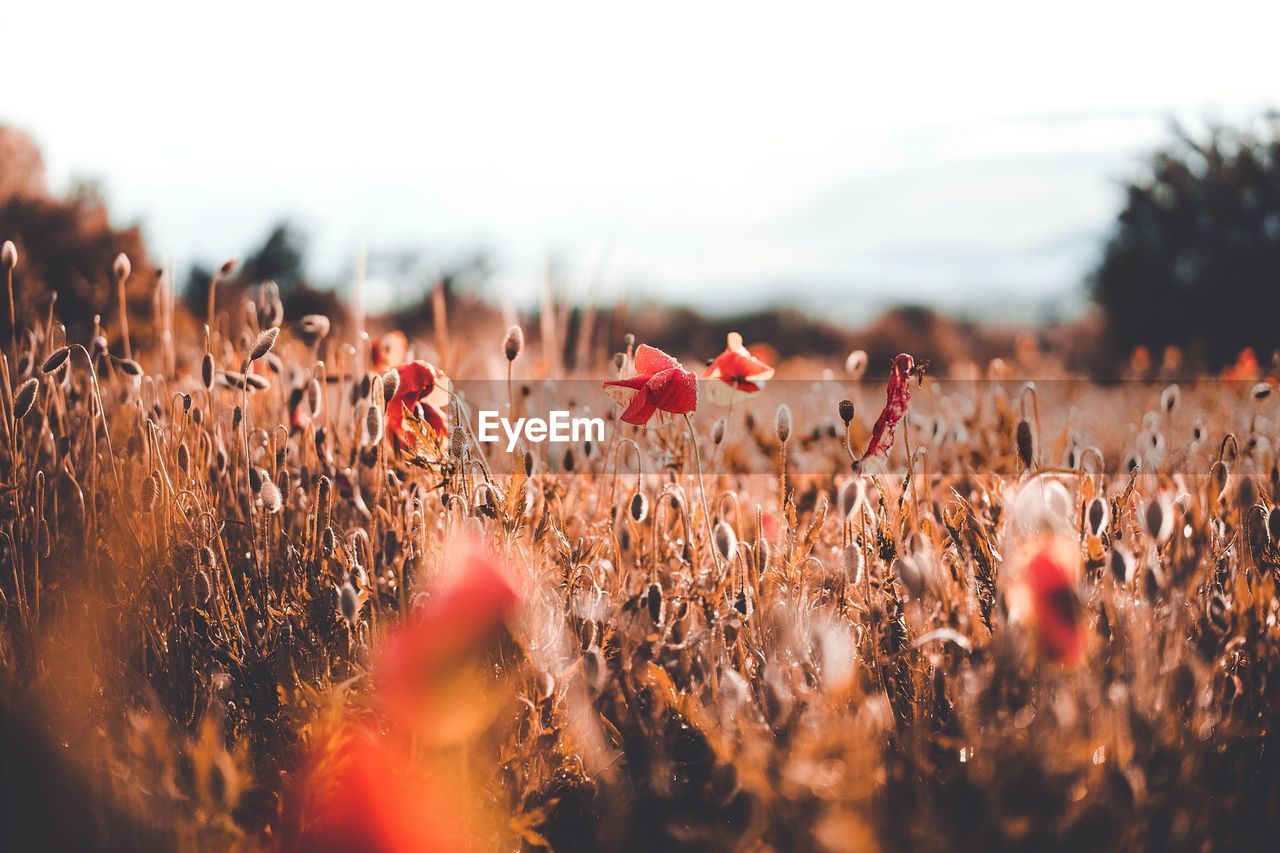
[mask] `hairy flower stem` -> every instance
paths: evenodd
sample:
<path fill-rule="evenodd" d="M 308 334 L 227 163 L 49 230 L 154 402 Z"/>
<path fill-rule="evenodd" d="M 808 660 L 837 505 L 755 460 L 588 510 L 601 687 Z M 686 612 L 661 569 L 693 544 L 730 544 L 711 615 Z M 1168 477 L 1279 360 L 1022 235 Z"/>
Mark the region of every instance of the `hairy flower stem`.
<path fill-rule="evenodd" d="M 718 572 L 724 569 L 714 545 L 714 535 L 703 476 L 699 446 L 695 428 L 692 419 L 689 414 L 685 412 L 684 416 L 692 440 L 694 461 L 699 485 L 700 497 L 704 513 L 704 520 L 707 532 L 707 547 L 711 550 L 712 556 Z"/>

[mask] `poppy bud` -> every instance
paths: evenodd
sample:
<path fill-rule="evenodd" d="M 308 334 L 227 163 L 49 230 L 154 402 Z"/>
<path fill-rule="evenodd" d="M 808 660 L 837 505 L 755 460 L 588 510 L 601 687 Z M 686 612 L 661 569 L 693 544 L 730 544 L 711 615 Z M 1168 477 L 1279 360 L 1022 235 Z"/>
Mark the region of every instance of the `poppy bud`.
<path fill-rule="evenodd" d="M 1149 502 L 1146 507 L 1143 516 L 1147 534 L 1160 544 L 1166 542 L 1171 535 L 1173 524 L 1173 508 L 1163 496 Z"/>
<path fill-rule="evenodd" d="M 1018 455 L 1023 467 L 1029 469 L 1033 466 L 1034 444 L 1032 429 L 1028 422 L 1024 419 L 1019 421 L 1016 430 L 1016 446 Z"/>
<path fill-rule="evenodd" d="M 70 346 L 63 346 L 53 352 L 44 362 L 41 369 L 44 374 L 52 374 L 57 372 L 67 363 L 70 353 Z"/>
<path fill-rule="evenodd" d="M 868 360 L 867 352 L 860 350 L 855 350 L 849 354 L 846 360 L 845 365 L 846 372 L 853 377 L 855 381 L 861 378 L 865 372 Z"/>
<path fill-rule="evenodd" d="M 15 395 L 13 406 L 13 415 L 16 420 L 21 420 L 30 412 L 36 400 L 39 387 L 39 380 L 32 378 L 24 382 Z"/>
<path fill-rule="evenodd" d="M 279 335 L 279 327 L 273 327 L 264 331 L 258 336 L 250 355 L 250 361 L 255 361 L 266 355 L 274 346 Z"/>
<path fill-rule="evenodd" d="M 839 416 L 845 425 L 848 426 L 854 418 L 855 410 L 853 402 L 848 399 L 842 399 L 838 405 Z"/>
<path fill-rule="evenodd" d="M 18 255 L 15 244 L 11 241 L 5 241 L 1 250 L 0 248 L 0 264 L 6 272 L 10 272 L 16 268 L 18 261 Z"/>
<path fill-rule="evenodd" d="M 722 520 L 715 525 L 714 531 L 714 544 L 722 559 L 727 562 L 732 559 L 737 547 L 737 538 L 732 528 Z"/>
<path fill-rule="evenodd" d="M 400 375 L 397 370 L 391 369 L 382 375 L 384 404 L 389 404 L 394 397 L 400 383 Z"/>
<path fill-rule="evenodd" d="M 131 264 L 126 254 L 120 253 L 116 258 L 113 264 L 113 271 L 118 283 L 124 283 L 129 277 L 131 273 Z"/>
<path fill-rule="evenodd" d="M 792 416 L 790 408 L 784 403 L 779 406 L 776 412 L 775 419 L 775 428 L 778 439 L 781 443 L 786 444 L 790 437 L 792 430 Z"/>
<path fill-rule="evenodd" d="M 1120 584 L 1126 585 L 1132 580 L 1134 569 L 1134 561 L 1132 557 L 1124 548 L 1118 546 L 1112 549 L 1109 560 L 1109 568 L 1116 582 Z"/>
<path fill-rule="evenodd" d="M 214 374 L 214 361 L 211 353 L 206 353 L 202 361 L 201 374 L 203 384 L 207 390 L 211 390 L 213 386 Z"/>
<path fill-rule="evenodd" d="M 727 423 L 724 417 L 720 417 L 714 423 L 712 429 L 712 440 L 714 445 L 721 444 L 725 436 L 727 428 Z"/>
<path fill-rule="evenodd" d="M 279 488 L 265 471 L 264 471 L 261 487 L 260 495 L 264 508 L 268 513 L 273 514 L 277 513 L 281 510 L 283 503 L 283 497 Z"/>
<path fill-rule="evenodd" d="M 337 590 L 339 616 L 349 627 L 353 627 L 359 617 L 360 604 L 358 592 L 349 581 Z"/>
<path fill-rule="evenodd" d="M 327 336 L 331 327 L 331 322 L 327 316 L 319 314 L 309 314 L 299 319 L 297 327 L 299 335 L 309 342 L 316 342 Z"/>
<path fill-rule="evenodd" d="M 519 325 L 512 325 L 507 331 L 503 346 L 506 357 L 509 362 L 514 362 L 521 352 L 524 345 L 524 337 L 522 329 Z"/>
<path fill-rule="evenodd" d="M 851 542 L 842 549 L 840 557 L 840 563 L 842 571 L 849 582 L 856 585 L 861 583 L 864 565 L 864 559 L 861 548 L 855 543 Z"/>
<path fill-rule="evenodd" d="M 662 589 L 660 585 L 656 582 L 649 585 L 645 596 L 649 614 L 654 624 L 658 626 L 662 625 L 665 612 Z"/>
<path fill-rule="evenodd" d="M 633 494 L 629 503 L 629 511 L 632 518 L 637 524 L 643 523 L 647 516 L 649 508 L 649 503 L 647 498 L 641 490 L 637 488 Z"/>
<path fill-rule="evenodd" d="M 1093 536 L 1100 536 L 1109 520 L 1109 506 L 1106 500 L 1100 497 L 1095 497 L 1090 502 L 1086 513 L 1089 529 Z"/>

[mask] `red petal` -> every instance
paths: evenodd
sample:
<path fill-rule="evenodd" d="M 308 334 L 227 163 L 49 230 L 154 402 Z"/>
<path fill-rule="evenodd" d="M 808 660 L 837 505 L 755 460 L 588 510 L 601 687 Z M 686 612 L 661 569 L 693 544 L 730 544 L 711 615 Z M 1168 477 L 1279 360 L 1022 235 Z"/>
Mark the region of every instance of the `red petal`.
<path fill-rule="evenodd" d="M 681 367 L 680 363 L 671 356 L 656 348 L 641 344 L 636 350 L 634 358 L 634 364 L 637 374 L 644 375 L 656 373 L 664 370 Z"/>
<path fill-rule="evenodd" d="M 648 390 L 639 390 L 632 398 L 630 403 L 621 415 L 621 419 L 625 422 L 640 426 L 646 425 L 657 409 Z"/>
<path fill-rule="evenodd" d="M 675 368 L 655 374 L 646 385 L 653 403 L 658 409 L 675 414 L 685 414 L 695 410 L 697 403 L 696 377 L 690 372 Z"/>

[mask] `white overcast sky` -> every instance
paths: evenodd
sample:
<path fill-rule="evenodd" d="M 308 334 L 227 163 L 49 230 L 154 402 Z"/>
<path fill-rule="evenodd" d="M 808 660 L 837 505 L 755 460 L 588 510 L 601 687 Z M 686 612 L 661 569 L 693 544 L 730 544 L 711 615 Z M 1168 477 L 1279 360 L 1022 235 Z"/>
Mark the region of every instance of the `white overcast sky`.
<path fill-rule="evenodd" d="M 420 246 L 440 256 L 478 245 L 494 251 L 503 295 L 528 300 L 550 255 L 561 258 L 571 282 L 732 310 L 775 299 L 798 300 L 854 316 L 880 292 L 960 306 L 968 299 L 1030 303 L 1076 292 L 1120 203 L 1117 181 L 1137 169 L 1142 151 L 1165 138 L 1170 117 L 1234 119 L 1280 103 L 1280 4 L 1262 2 L 831 4 L 528 2 L 504 4 L 213 2 L 27 2 L 0 11 L 0 120 L 31 131 L 45 152 L 55 191 L 79 176 L 101 180 L 118 222 L 141 221 L 156 256 L 213 263 L 241 254 L 283 216 L 297 220 L 309 234 L 314 273 L 337 282 L 349 277 L 353 246 Z"/>

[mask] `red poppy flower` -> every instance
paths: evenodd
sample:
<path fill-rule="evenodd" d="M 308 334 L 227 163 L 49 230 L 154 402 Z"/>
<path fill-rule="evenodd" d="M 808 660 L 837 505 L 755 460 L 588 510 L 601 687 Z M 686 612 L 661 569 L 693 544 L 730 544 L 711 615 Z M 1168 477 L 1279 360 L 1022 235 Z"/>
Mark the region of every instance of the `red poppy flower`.
<path fill-rule="evenodd" d="M 677 416 L 693 412 L 697 406 L 697 376 L 684 368 L 676 359 L 658 349 L 642 344 L 637 348 L 629 374 L 616 381 L 603 382 L 606 391 L 624 410 L 620 418 L 625 422 L 640 426 L 651 426 L 651 420 L 656 420 L 655 426 L 665 426 Z"/>
<path fill-rule="evenodd" d="M 408 746 L 378 732 L 372 725 L 348 723 L 324 743 L 324 749 L 313 756 L 302 783 L 290 797 L 282 848 L 287 851 L 417 851 L 421 853 L 444 853 L 463 849 L 475 842 L 476 827 L 467 825 L 464 803 L 458 800 L 455 788 L 425 772 L 409 760 Z"/>
<path fill-rule="evenodd" d="M 1081 659 L 1083 652 L 1083 632 L 1081 622 L 1081 607 L 1071 575 L 1061 562 L 1050 545 L 1046 544 L 1030 558 L 1024 568 L 1024 582 L 1029 593 L 1032 614 L 1036 625 L 1039 651 L 1046 658 L 1062 665 L 1072 666 Z"/>
<path fill-rule="evenodd" d="M 403 418 L 409 413 L 424 420 L 439 435 L 448 435 L 446 408 L 449 398 L 448 378 L 442 371 L 426 362 L 419 360 L 396 367 L 400 379 L 395 393 L 387 407 L 387 435 L 397 450 L 412 449 L 415 443 L 412 433 L 404 427 Z"/>
<path fill-rule="evenodd" d="M 886 404 L 875 424 L 863 459 L 868 459 L 877 454 L 888 456 L 893 444 L 897 424 L 907 412 L 910 400 L 910 379 L 915 366 L 914 358 L 905 352 L 895 357 L 891 374 L 887 385 Z"/>
<path fill-rule="evenodd" d="M 520 607 L 520 597 L 511 581 L 494 558 L 477 543 L 469 543 L 456 552 L 457 572 L 448 584 L 434 593 L 428 604 L 395 630 L 381 646 L 375 664 L 375 683 L 379 696 L 400 719 L 420 721 L 439 718 L 450 696 L 457 693 L 450 679 L 460 665 L 475 656 L 497 637 L 504 624 Z"/>
<path fill-rule="evenodd" d="M 774 374 L 774 369 L 743 347 L 743 337 L 735 331 L 727 335 L 727 348 L 711 362 L 705 375 L 707 379 L 721 381 L 708 383 L 707 392 L 713 402 L 728 404 L 734 397 L 758 392 Z"/>

